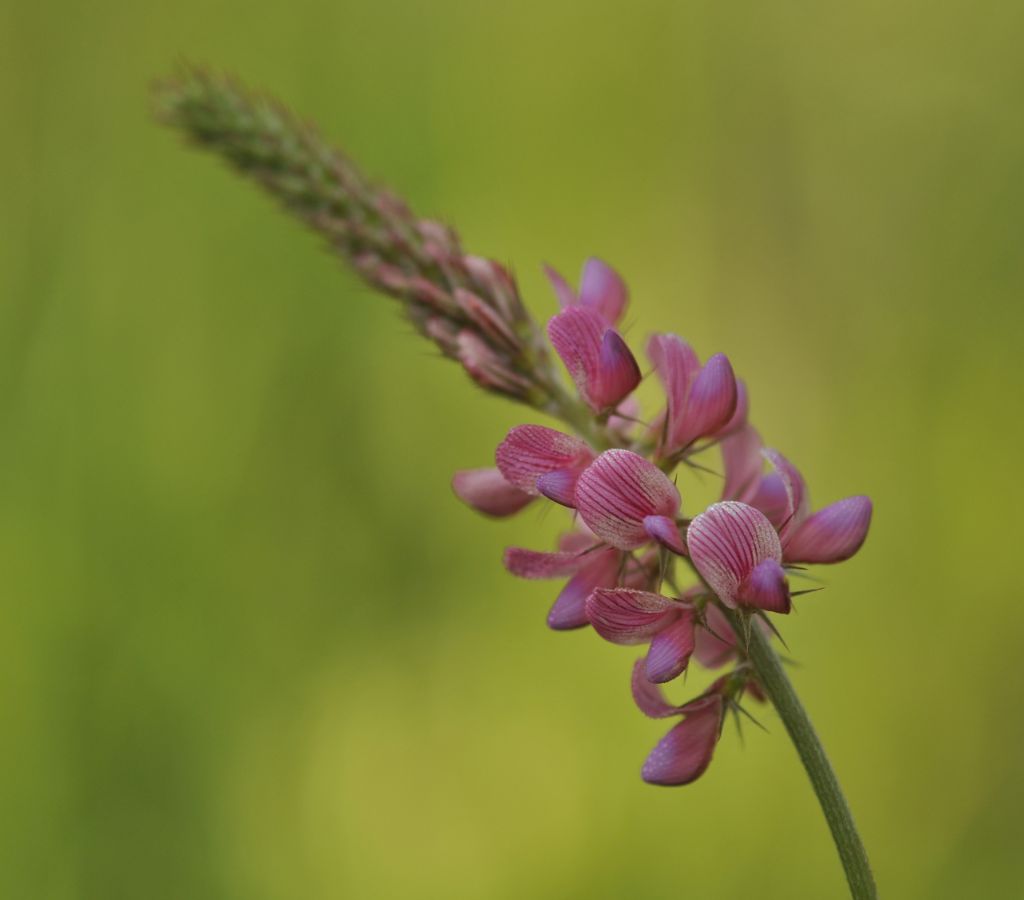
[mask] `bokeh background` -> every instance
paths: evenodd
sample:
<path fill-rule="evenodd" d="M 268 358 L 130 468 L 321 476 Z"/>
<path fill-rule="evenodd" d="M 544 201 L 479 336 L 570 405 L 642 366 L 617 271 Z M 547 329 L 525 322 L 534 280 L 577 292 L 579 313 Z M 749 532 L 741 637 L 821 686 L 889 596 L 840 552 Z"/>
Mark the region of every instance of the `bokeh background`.
<path fill-rule="evenodd" d="M 675 329 L 705 354 L 723 349 L 750 385 L 759 429 L 803 468 L 819 503 L 864 491 L 877 503 L 868 545 L 785 624 L 801 690 L 844 782 L 887 898 L 1024 897 L 1020 545 L 1024 160 L 1022 6 L 1009 3 L 518 2 L 95 2 L 2 0 L 0 25 L 0 897 L 33 900 L 204 898 L 842 898 L 842 873 L 797 758 L 771 712 L 742 745 L 730 728 L 706 777 L 685 790 L 648 788 L 637 770 L 666 725 L 641 718 L 628 699 L 631 653 L 585 633 L 553 634 L 542 625 L 555 585 L 513 581 L 499 566 L 505 544 L 544 546 L 560 525 L 554 516 L 484 523 L 454 501 L 447 485 L 453 468 L 484 464 L 520 410 L 479 393 L 262 196 L 149 120 L 146 84 L 183 57 L 230 70 L 286 99 L 425 213 L 457 223 L 469 248 L 512 262 L 539 317 L 554 309 L 541 261 L 575 274 L 586 255 L 599 253 L 625 272 L 633 291 L 630 338 Z"/>

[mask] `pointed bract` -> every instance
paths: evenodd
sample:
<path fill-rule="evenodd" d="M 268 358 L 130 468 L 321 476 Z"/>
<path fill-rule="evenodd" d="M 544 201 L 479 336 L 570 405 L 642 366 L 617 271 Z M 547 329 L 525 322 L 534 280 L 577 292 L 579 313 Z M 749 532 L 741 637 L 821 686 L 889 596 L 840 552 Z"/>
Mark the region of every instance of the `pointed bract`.
<path fill-rule="evenodd" d="M 509 483 L 496 467 L 459 470 L 452 477 L 452 488 L 457 497 L 472 508 L 486 515 L 497 518 L 510 516 L 521 510 L 534 499 L 531 495 L 522 491 Z"/>
<path fill-rule="evenodd" d="M 651 539 L 644 526 L 644 520 L 650 516 L 663 516 L 673 519 L 677 516 L 681 502 L 678 491 L 664 473 L 648 460 L 628 450 L 614 449 L 603 452 L 583 473 L 576 485 L 577 510 L 584 522 L 598 538 L 620 549 L 628 550 L 640 547 Z"/>
<path fill-rule="evenodd" d="M 708 627 L 698 625 L 695 632 L 695 646 L 693 655 L 701 665 L 712 669 L 721 667 L 736 656 L 736 635 L 725 616 L 716 604 L 710 603 L 705 607 L 704 613 Z"/>

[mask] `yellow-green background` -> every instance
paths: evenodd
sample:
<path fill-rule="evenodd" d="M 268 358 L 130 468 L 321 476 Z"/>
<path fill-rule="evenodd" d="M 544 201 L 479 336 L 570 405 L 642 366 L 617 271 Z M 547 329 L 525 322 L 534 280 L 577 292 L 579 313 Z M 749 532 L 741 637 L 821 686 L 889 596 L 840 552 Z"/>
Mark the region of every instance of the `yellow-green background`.
<path fill-rule="evenodd" d="M 484 523 L 451 498 L 451 470 L 484 463 L 520 410 L 479 393 L 262 196 L 149 121 L 145 86 L 181 56 L 229 69 L 285 98 L 424 211 L 457 223 L 469 247 L 514 263 L 531 307 L 542 317 L 555 303 L 538 267 L 545 259 L 574 274 L 585 255 L 600 253 L 627 274 L 634 296 L 629 337 L 675 329 L 705 354 L 723 349 L 752 387 L 754 417 L 765 436 L 803 467 L 818 503 L 865 491 L 876 500 L 876 519 L 866 548 L 785 624 L 801 690 L 843 780 L 887 898 L 1022 897 L 1021 449 L 1024 154 L 1022 6 L 1012 3 L 351 2 L 2 2 L 0 30 L 0 897 L 16 900 L 211 898 L 841 898 L 842 876 L 808 785 L 775 716 L 742 747 L 730 725 L 709 773 L 689 789 L 656 790 L 638 780 L 639 763 L 666 727 L 633 710 L 626 685 L 633 652 L 542 625 L 554 584 L 514 582 L 499 566 L 505 543 L 547 544 L 557 517 Z"/>

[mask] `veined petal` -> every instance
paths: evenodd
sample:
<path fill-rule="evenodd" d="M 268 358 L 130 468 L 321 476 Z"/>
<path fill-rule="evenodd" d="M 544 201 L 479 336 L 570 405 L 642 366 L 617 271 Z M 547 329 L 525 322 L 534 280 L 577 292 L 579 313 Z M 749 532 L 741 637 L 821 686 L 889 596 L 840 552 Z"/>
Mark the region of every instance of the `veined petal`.
<path fill-rule="evenodd" d="M 694 615 L 693 611 L 684 611 L 677 620 L 660 630 L 652 639 L 646 659 L 646 676 L 651 682 L 662 683 L 672 680 L 684 671 L 695 646 Z"/>
<path fill-rule="evenodd" d="M 591 401 L 591 390 L 595 383 L 599 371 L 602 341 L 607 325 L 596 311 L 579 306 L 570 306 L 550 319 L 547 326 L 547 333 L 553 347 L 565 365 L 581 396 L 587 404 L 599 410 Z"/>
<path fill-rule="evenodd" d="M 452 488 L 457 497 L 469 506 L 486 515 L 494 517 L 507 517 L 519 511 L 534 499 L 533 497 L 508 483 L 498 469 L 491 467 L 456 471 L 452 479 Z"/>
<path fill-rule="evenodd" d="M 816 512 L 800 524 L 793 533 L 785 547 L 786 562 L 803 563 L 834 563 L 850 558 L 860 549 L 867 535 L 872 515 L 872 504 L 867 496 L 854 496 L 836 502 Z"/>
<path fill-rule="evenodd" d="M 583 470 L 593 458 L 593 453 L 583 441 L 576 437 L 539 425 L 520 425 L 511 429 L 496 451 L 496 462 L 501 473 L 509 483 L 527 493 L 535 495 L 540 493 L 537 483 L 539 478 L 549 473 L 561 470 Z"/>
<path fill-rule="evenodd" d="M 788 614 L 791 608 L 791 602 L 787 577 L 780 563 L 774 559 L 765 559 L 756 566 L 738 588 L 736 600 L 739 604 L 777 613 Z"/>
<path fill-rule="evenodd" d="M 704 772 L 710 763 L 719 737 L 723 715 L 724 699 L 716 694 L 713 701 L 686 715 L 685 719 L 669 731 L 656 746 L 647 759 L 642 770 L 642 778 L 649 783 L 667 786 L 689 784 Z"/>
<path fill-rule="evenodd" d="M 598 312 L 609 326 L 616 325 L 624 313 L 628 300 L 628 290 L 626 284 L 616 271 L 600 259 L 592 257 L 586 260 L 582 272 L 579 295 L 579 303 Z"/>
<path fill-rule="evenodd" d="M 698 357 L 690 345 L 674 334 L 656 334 L 651 337 L 647 346 L 647 353 L 658 374 L 666 394 L 668 419 L 667 432 L 670 437 L 680 428 L 687 412 L 687 398 L 693 381 L 701 369 Z"/>
<path fill-rule="evenodd" d="M 590 405 L 597 410 L 606 410 L 613 409 L 633 391 L 641 381 L 641 372 L 632 352 L 619 334 L 613 330 L 607 329 L 602 336 L 597 371 L 589 387 Z"/>
<path fill-rule="evenodd" d="M 779 528 L 780 539 L 784 545 L 806 517 L 809 511 L 809 498 L 804 481 L 800 473 L 792 463 L 778 451 L 766 447 L 763 454 L 773 467 L 781 480 L 786 493 L 785 517 Z"/>
<path fill-rule="evenodd" d="M 608 548 L 587 554 L 587 563 L 566 583 L 548 614 L 547 625 L 554 630 L 566 630 L 581 627 L 590 623 L 586 609 L 586 600 L 595 588 L 604 587 L 612 587 L 616 584 L 620 562 L 620 553 L 613 549 Z"/>
<path fill-rule="evenodd" d="M 642 523 L 647 516 L 665 516 L 675 519 L 681 502 L 677 489 L 664 473 L 648 460 L 628 450 L 614 449 L 603 452 L 583 473 L 576 485 L 576 504 L 581 517 L 598 538 L 620 549 L 631 550 L 641 546 L 651 540 Z"/>
<path fill-rule="evenodd" d="M 758 509 L 736 501 L 724 501 L 711 506 L 691 522 L 687 534 L 687 543 L 691 559 L 700 574 L 720 599 L 729 607 L 735 607 L 739 603 L 738 593 L 741 585 L 758 564 L 769 558 L 781 564 L 782 552 L 779 537 L 769 521 Z"/>
<path fill-rule="evenodd" d="M 722 492 L 722 499 L 750 502 L 750 497 L 756 490 L 763 466 L 763 459 L 760 452 L 762 447 L 761 437 L 751 425 L 747 424 L 721 440 L 721 450 L 725 479 Z"/>
<path fill-rule="evenodd" d="M 648 535 L 660 544 L 676 554 L 683 556 L 688 555 L 678 527 L 673 519 L 666 516 L 646 516 L 643 521 L 644 528 Z"/>
<path fill-rule="evenodd" d="M 686 414 L 681 422 L 677 422 L 669 434 L 670 444 L 677 448 L 686 447 L 698 438 L 711 436 L 725 427 L 735 412 L 737 400 L 737 391 L 735 377 L 730 363 L 723 354 L 716 354 L 711 357 L 693 380 L 687 400 Z"/>
<path fill-rule="evenodd" d="M 600 588 L 593 591 L 587 599 L 586 604 L 588 617 L 598 634 L 613 643 L 627 645 L 643 643 L 649 640 L 660 630 L 672 622 L 684 609 L 683 604 L 657 594 L 627 589 L 608 589 Z"/>
<path fill-rule="evenodd" d="M 647 660 L 642 658 L 636 661 L 632 671 L 631 688 L 634 701 L 643 714 L 652 718 L 663 718 L 682 713 L 683 707 L 670 704 L 666 699 L 660 685 L 652 682 L 647 678 Z"/>
<path fill-rule="evenodd" d="M 576 293 L 569 283 L 552 266 L 544 265 L 544 271 L 554 290 L 558 299 L 560 306 L 564 308 L 576 305 L 579 302 Z"/>
<path fill-rule="evenodd" d="M 516 547 L 510 547 L 505 550 L 503 561 L 506 568 L 511 574 L 528 579 L 545 579 L 562 577 L 574 574 L 586 564 L 588 554 L 573 552 L 545 552 Z"/>

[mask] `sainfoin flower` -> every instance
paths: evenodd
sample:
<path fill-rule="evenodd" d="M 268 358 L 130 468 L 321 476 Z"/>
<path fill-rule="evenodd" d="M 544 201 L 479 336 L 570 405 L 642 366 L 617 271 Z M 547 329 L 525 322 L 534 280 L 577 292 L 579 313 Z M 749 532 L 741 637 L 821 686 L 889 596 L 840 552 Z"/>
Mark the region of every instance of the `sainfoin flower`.
<path fill-rule="evenodd" d="M 551 268 L 546 271 L 561 309 L 541 329 L 528 312 L 510 268 L 464 250 L 454 228 L 417 216 L 397 196 L 366 179 L 349 159 L 283 106 L 201 70 L 189 69 L 158 87 L 158 114 L 202 148 L 218 153 L 239 173 L 252 179 L 325 240 L 370 287 L 393 298 L 412 326 L 480 386 L 561 423 L 516 425 L 498 445 L 493 465 L 456 471 L 451 488 L 470 508 L 495 519 L 551 504 L 574 520 L 554 550 L 507 548 L 503 562 L 511 573 L 527 579 L 563 579 L 546 621 L 559 632 L 591 625 L 598 637 L 614 644 L 648 645 L 632 672 L 632 697 L 645 716 L 677 720 L 641 766 L 645 782 L 681 786 L 701 777 L 711 763 L 728 713 L 745 713 L 744 697 L 771 701 L 788 728 L 819 794 L 856 898 L 876 897 L 867 859 L 824 753 L 803 713 L 769 639 L 778 632 L 773 616 L 789 613 L 797 595 L 789 586 L 807 565 L 838 563 L 859 551 L 869 530 L 873 507 L 866 496 L 851 496 L 812 512 L 805 479 L 786 457 L 765 445 L 750 421 L 750 396 L 726 356 L 716 352 L 703 362 L 687 342 L 675 334 L 654 334 L 645 348 L 665 398 L 646 421 L 635 395 L 643 375 L 622 327 L 629 292 L 619 273 L 597 258 L 585 262 L 577 289 Z M 689 508 L 688 469 L 715 470 L 697 458 L 714 448 L 720 452 L 723 481 L 718 501 L 703 510 Z M 686 673 L 694 663 L 725 672 L 695 697 L 676 706 L 666 699 L 660 686 Z M 562 362 L 572 384 L 567 385 L 555 359 Z"/>

